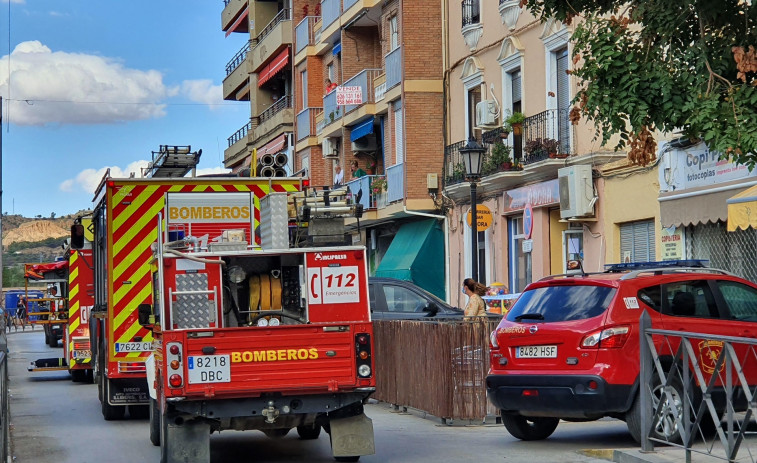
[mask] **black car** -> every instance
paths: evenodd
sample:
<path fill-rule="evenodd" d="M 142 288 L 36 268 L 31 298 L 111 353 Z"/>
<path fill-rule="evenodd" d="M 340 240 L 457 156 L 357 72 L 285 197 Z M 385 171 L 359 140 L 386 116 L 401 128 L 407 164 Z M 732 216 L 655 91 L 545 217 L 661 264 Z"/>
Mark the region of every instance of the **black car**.
<path fill-rule="evenodd" d="M 380 277 L 369 277 L 369 294 L 372 316 L 373 320 L 406 319 L 430 319 L 434 320 L 445 319 L 462 319 L 464 313 L 462 309 L 450 306 L 436 296 L 407 281 Z"/>

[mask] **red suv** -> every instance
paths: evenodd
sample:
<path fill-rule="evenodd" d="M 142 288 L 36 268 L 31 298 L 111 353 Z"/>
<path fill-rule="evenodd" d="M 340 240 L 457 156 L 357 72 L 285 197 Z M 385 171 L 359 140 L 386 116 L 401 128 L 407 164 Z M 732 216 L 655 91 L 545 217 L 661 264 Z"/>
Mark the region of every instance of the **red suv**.
<path fill-rule="evenodd" d="M 605 273 L 560 275 L 550 276 L 529 285 L 490 337 L 490 369 L 486 381 L 488 399 L 500 410 L 504 426 L 514 437 L 524 440 L 546 439 L 554 432 L 560 419 L 571 421 L 595 420 L 607 416 L 625 420 L 633 437 L 640 442 L 639 371 L 639 319 L 644 309 L 651 316 L 652 328 L 718 335 L 753 337 L 757 330 L 757 285 L 723 271 L 703 268 L 702 261 L 689 260 L 611 265 Z M 661 418 L 653 430 L 661 440 L 680 441 L 676 426 L 663 426 Z M 747 377 L 757 377 L 757 366 L 753 362 L 748 368 Z M 720 410 L 725 408 L 723 397 L 716 401 Z"/>

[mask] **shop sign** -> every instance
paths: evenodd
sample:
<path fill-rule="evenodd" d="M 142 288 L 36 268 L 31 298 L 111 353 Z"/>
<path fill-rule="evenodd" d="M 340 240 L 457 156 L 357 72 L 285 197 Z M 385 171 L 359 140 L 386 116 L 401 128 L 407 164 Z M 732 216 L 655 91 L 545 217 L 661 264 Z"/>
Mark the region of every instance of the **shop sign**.
<path fill-rule="evenodd" d="M 559 183 L 557 179 L 547 181 L 510 190 L 504 193 L 504 201 L 503 214 L 505 214 L 522 210 L 529 204 L 533 207 L 539 207 L 559 204 Z"/>
<path fill-rule="evenodd" d="M 477 205 L 476 208 L 477 218 L 478 216 L 477 225 L 477 231 L 481 232 L 487 230 L 491 226 L 493 219 L 491 210 L 487 206 L 481 205 Z M 466 215 L 467 224 L 470 228 L 472 226 L 471 219 L 472 214 L 470 208 Z"/>
<path fill-rule="evenodd" d="M 683 244 L 684 240 L 683 235 L 683 227 L 671 227 L 661 228 L 660 237 L 660 244 L 662 260 L 679 260 L 684 259 L 684 248 Z"/>
<path fill-rule="evenodd" d="M 661 189 L 665 191 L 679 191 L 694 188 L 711 186 L 723 183 L 757 176 L 757 169 L 750 172 L 747 166 L 720 159 L 720 153 L 709 150 L 705 144 L 699 144 L 690 148 L 674 151 L 666 155 L 672 160 L 667 167 L 662 165 L 658 169 Z"/>

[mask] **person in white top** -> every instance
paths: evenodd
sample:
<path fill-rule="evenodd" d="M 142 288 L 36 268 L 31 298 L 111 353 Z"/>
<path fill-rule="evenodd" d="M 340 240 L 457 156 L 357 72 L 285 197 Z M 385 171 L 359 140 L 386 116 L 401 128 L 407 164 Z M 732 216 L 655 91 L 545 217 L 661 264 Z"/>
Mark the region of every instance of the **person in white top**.
<path fill-rule="evenodd" d="M 336 165 L 335 170 L 334 178 L 333 182 L 334 186 L 342 185 L 343 181 L 343 173 L 341 168 L 340 165 Z"/>

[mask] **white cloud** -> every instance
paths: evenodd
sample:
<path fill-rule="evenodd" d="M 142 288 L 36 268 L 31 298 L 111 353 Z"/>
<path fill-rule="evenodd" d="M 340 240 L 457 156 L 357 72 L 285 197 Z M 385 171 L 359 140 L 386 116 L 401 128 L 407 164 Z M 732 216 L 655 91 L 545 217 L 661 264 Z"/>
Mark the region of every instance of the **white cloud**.
<path fill-rule="evenodd" d="M 154 70 L 145 71 L 127 68 L 116 59 L 79 53 L 55 52 L 38 41 L 29 41 L 18 44 L 10 56 L 6 55 L 0 59 L 0 94 L 8 98 L 8 68 L 10 64 L 10 122 L 19 125 L 73 124 L 103 124 L 161 117 L 165 115 L 165 104 L 157 103 L 172 93 L 164 84 L 162 74 Z"/>
<path fill-rule="evenodd" d="M 213 85 L 211 80 L 207 79 L 203 80 L 187 80 L 182 83 L 181 89 L 181 93 L 185 95 L 189 100 L 210 105 L 216 105 L 224 102 L 221 85 Z"/>
<path fill-rule="evenodd" d="M 82 191 L 93 194 L 103 178 L 107 169 L 110 169 L 110 176 L 116 178 L 129 178 L 133 172 L 135 177 L 140 178 L 142 175 L 142 168 L 146 168 L 150 162 L 146 160 L 139 160 L 131 163 L 123 169 L 117 166 L 105 167 L 98 169 L 86 169 L 81 172 L 74 178 L 63 181 L 59 186 L 60 190 L 66 192 Z M 204 175 L 224 173 L 229 173 L 231 170 L 219 167 L 197 169 L 197 176 Z"/>

